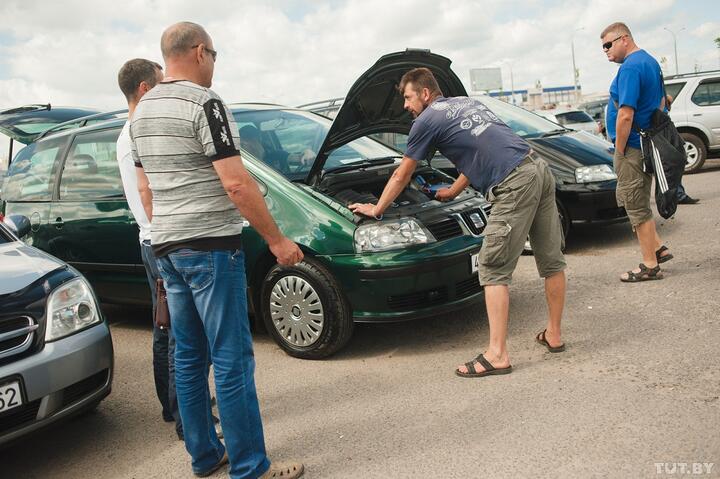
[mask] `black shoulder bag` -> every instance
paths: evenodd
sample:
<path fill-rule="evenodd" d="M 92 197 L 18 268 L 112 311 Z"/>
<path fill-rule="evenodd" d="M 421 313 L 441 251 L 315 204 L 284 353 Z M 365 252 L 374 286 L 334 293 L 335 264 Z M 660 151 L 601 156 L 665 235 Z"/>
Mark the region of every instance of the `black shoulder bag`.
<path fill-rule="evenodd" d="M 641 130 L 633 120 L 633 129 L 641 136 L 641 148 L 645 166 L 645 170 L 653 173 L 655 178 L 655 199 L 658 212 L 663 218 L 670 218 L 677 210 L 677 190 L 680 185 L 686 162 L 686 152 L 684 146 L 684 141 L 678 132 L 668 113 L 659 108 L 652 113 L 649 127 Z M 664 79 L 661 73 L 660 79 L 663 90 L 663 100 L 667 98 L 664 85 Z M 615 108 L 619 108 L 616 101 Z"/>
<path fill-rule="evenodd" d="M 652 113 L 649 128 L 643 130 L 634 125 L 641 138 L 641 146 L 646 168 L 653 172 L 655 177 L 655 199 L 658 212 L 663 218 L 670 218 L 677 210 L 677 190 L 680 185 L 686 162 L 686 153 L 683 140 L 667 112 L 659 108 Z M 663 90 L 663 99 L 667 101 L 662 73 L 660 79 Z"/>

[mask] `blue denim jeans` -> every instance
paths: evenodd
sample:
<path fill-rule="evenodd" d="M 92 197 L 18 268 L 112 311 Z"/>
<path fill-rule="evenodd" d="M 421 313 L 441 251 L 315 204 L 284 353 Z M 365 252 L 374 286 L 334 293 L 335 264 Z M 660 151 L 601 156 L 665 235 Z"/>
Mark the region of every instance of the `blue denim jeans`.
<path fill-rule="evenodd" d="M 230 478 L 256 478 L 268 470 L 270 463 L 266 455 L 262 424 L 254 379 L 255 364 L 247 312 L 246 282 L 243 251 L 202 251 L 183 249 L 159 258 L 158 262 L 168 295 L 168 304 L 176 340 L 175 359 L 176 386 L 180 413 L 184 429 L 186 450 L 191 454 L 193 471 L 197 473 L 209 470 L 222 458 L 225 449 L 216 434 L 212 420 L 208 378 L 209 364 L 213 363 L 217 402 L 230 464 Z"/>
<path fill-rule="evenodd" d="M 176 424 L 176 431 L 182 434 L 182 426 L 179 414 L 175 390 L 174 367 L 174 358 L 175 340 L 171 330 L 163 330 L 153 325 L 153 368 L 156 393 L 162 407 L 162 415 L 165 420 L 174 420 Z M 143 241 L 141 245 L 141 254 L 152 296 L 153 316 L 156 308 L 156 279 L 160 278 L 157 261 L 149 241 Z"/>

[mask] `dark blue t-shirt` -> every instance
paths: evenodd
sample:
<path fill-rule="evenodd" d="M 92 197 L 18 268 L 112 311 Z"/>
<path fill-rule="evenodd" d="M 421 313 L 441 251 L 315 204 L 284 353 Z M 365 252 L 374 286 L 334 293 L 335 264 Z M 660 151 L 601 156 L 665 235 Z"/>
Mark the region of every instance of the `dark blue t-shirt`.
<path fill-rule="evenodd" d="M 610 87 L 611 100 L 608 105 L 606 126 L 610 140 L 614 143 L 616 138 L 616 121 L 619 107 L 628 106 L 634 109 L 634 122 L 640 128 L 644 129 L 649 127 L 652 114 L 654 110 L 659 108 L 663 95 L 663 87 L 661 81 L 661 71 L 658 62 L 644 50 L 639 50 L 626 57 Z M 632 128 L 627 144 L 632 147 L 640 149 L 640 138 L 637 132 Z M 614 106 L 616 101 L 618 106 Z"/>
<path fill-rule="evenodd" d="M 414 121 L 410 131 L 405 155 L 416 161 L 424 160 L 433 146 L 454 164 L 459 172 L 465 175 L 473 186 L 483 194 L 503 180 L 524 158 L 530 151 L 530 145 L 517 135 L 486 106 L 478 100 L 466 97 L 439 97 L 422 112 Z"/>

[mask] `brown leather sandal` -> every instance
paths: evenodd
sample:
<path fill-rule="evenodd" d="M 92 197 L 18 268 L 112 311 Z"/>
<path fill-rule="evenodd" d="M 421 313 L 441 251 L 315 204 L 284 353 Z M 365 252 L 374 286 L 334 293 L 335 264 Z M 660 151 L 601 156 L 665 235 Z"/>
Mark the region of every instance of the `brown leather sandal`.
<path fill-rule="evenodd" d="M 626 278 L 621 277 L 620 280 L 623 282 L 638 282 L 652 280 L 660 280 L 664 277 L 659 265 L 653 268 L 648 268 L 645 264 L 641 263 L 639 265 L 640 272 L 636 273 L 631 270 L 627 272 L 628 277 Z"/>
<path fill-rule="evenodd" d="M 664 255 L 662 254 L 666 251 L 669 251 L 667 247 L 668 246 L 662 245 L 656 252 L 656 259 L 658 263 L 663 263 L 668 261 L 674 258 L 673 254 L 672 253 L 668 253 Z"/>
<path fill-rule="evenodd" d="M 512 365 L 504 368 L 496 368 L 480 353 L 473 361 L 464 364 L 468 372 L 463 372 L 458 369 L 455 370 L 455 374 L 461 377 L 482 377 L 492 375 L 500 375 L 512 373 Z M 475 367 L 476 363 L 481 365 L 486 369 L 483 371 L 478 371 Z"/>
<path fill-rule="evenodd" d="M 545 336 L 546 329 L 536 335 L 536 341 L 547 348 L 549 352 L 554 353 L 564 352 L 566 348 L 564 343 L 558 346 L 554 347 L 550 345 Z"/>

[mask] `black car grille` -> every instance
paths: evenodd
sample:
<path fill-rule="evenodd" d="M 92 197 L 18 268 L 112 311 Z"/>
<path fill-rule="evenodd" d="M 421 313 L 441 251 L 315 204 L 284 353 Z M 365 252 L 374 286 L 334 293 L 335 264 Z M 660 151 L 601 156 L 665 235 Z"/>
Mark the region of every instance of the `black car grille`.
<path fill-rule="evenodd" d="M 64 389 L 63 394 L 62 407 L 68 406 L 82 399 L 93 392 L 101 388 L 107 381 L 109 371 L 106 369 L 98 373 L 74 384 Z"/>
<path fill-rule="evenodd" d="M 445 220 L 427 225 L 427 229 L 431 232 L 437 241 L 442 241 L 451 238 L 463 235 L 461 226 L 455 218 L 450 218 Z"/>
<path fill-rule="evenodd" d="M 461 281 L 456 284 L 456 299 L 462 299 L 468 297 L 480 292 L 482 289 L 480 285 L 479 278 L 475 275 L 465 280 Z"/>
<path fill-rule="evenodd" d="M 416 292 L 401 295 L 391 296 L 388 299 L 388 304 L 391 309 L 399 310 L 414 309 L 426 307 L 442 303 L 448 300 L 448 292 L 446 287 L 442 287 L 434 289 Z"/>
<path fill-rule="evenodd" d="M 36 419 L 41 401 L 42 400 L 38 399 L 33 401 L 0 414 L 0 433 L 6 432 L 32 422 Z"/>
<path fill-rule="evenodd" d="M 0 320 L 0 358 L 22 353 L 31 347 L 35 334 L 36 324 L 32 318 L 26 316 L 18 317 Z"/>
<path fill-rule="evenodd" d="M 479 235 L 484 231 L 487 215 L 488 214 L 479 208 L 473 208 L 447 219 L 437 222 L 428 224 L 427 228 L 433 235 L 437 241 L 441 241 L 466 234 L 461 225 L 461 220 L 472 235 Z M 482 225 L 477 226 L 470 216 L 478 214 L 482 220 Z"/>

